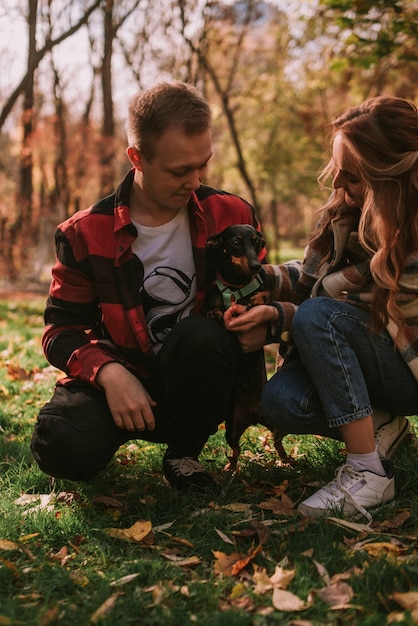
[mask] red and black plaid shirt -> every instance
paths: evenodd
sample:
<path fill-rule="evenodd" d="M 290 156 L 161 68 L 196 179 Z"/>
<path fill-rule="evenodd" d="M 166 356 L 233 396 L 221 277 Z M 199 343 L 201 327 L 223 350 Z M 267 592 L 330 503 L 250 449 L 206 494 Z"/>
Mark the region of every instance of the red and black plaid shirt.
<path fill-rule="evenodd" d="M 138 260 L 132 251 L 131 246 L 138 234 L 130 219 L 128 201 L 134 170 L 131 170 L 114 193 L 86 210 L 78 212 L 59 226 L 56 233 L 56 262 L 52 271 L 52 280 L 45 312 L 46 327 L 43 336 L 43 348 L 48 361 L 71 376 L 93 383 L 100 367 L 110 361 L 119 361 L 145 375 L 151 346 L 140 293 L 142 277 Z M 202 185 L 189 201 L 190 231 L 196 270 L 196 298 L 194 314 L 199 314 L 210 283 L 207 276 L 205 247 L 208 238 L 232 224 L 247 223 L 259 228 L 252 206 L 237 196 Z"/>

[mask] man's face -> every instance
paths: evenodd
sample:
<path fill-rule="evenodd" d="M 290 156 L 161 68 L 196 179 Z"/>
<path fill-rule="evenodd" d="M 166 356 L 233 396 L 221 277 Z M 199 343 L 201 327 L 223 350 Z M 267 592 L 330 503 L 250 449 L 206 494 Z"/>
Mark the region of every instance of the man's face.
<path fill-rule="evenodd" d="M 154 208 L 163 210 L 167 209 L 178 210 L 186 206 L 194 190 L 198 189 L 207 171 L 208 162 L 212 155 L 212 135 L 210 129 L 198 134 L 187 135 L 178 128 L 173 127 L 168 129 L 154 144 L 154 157 L 148 161 L 138 152 L 138 162 L 131 160 L 139 172 L 137 179 L 143 193 L 143 199 Z"/>

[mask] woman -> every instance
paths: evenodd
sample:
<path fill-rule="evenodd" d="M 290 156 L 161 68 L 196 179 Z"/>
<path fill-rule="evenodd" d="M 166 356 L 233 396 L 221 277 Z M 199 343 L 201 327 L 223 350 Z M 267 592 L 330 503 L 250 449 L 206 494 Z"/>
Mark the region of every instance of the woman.
<path fill-rule="evenodd" d="M 331 158 L 319 178 L 324 181 L 332 176 L 334 190 L 323 209 L 318 227 L 312 234 L 297 281 L 292 285 L 293 265 L 267 266 L 266 284 L 272 286 L 274 302 L 245 312 L 235 304 L 227 311 L 226 322 L 229 330 L 236 332 L 244 350 L 250 351 L 267 342 L 288 342 L 292 347 L 282 367 L 265 386 L 259 410 L 268 423 L 283 433 L 316 433 L 344 440 L 347 452 L 346 461 L 336 472 L 335 479 L 299 505 L 299 511 L 313 518 L 339 508 L 347 515 L 362 514 L 371 519 L 367 509 L 391 500 L 395 493 L 393 472 L 388 459 L 396 446 L 409 432 L 409 423 L 404 416 L 418 413 L 418 117 L 415 105 L 401 98 L 376 97 L 348 110 L 332 122 Z M 273 325 L 266 337 L 265 323 Z"/>

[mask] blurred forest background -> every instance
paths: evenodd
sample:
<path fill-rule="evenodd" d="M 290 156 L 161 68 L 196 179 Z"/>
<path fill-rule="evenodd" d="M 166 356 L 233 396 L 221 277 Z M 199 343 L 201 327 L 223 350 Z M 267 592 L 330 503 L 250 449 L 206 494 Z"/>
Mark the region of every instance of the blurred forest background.
<path fill-rule="evenodd" d="M 215 1 L 211 0 L 0 0 L 0 277 L 9 283 L 49 280 L 55 227 L 60 221 L 112 191 L 128 169 L 125 129 L 128 97 L 158 81 L 177 79 L 193 82 L 206 96 L 214 113 L 214 154 L 207 181 L 209 185 L 237 193 L 253 203 L 268 241 L 271 261 L 280 260 L 282 245 L 300 247 L 327 192 L 318 188 L 317 175 L 325 157 L 328 123 L 334 114 L 369 97 L 382 94 L 397 95 L 417 102 L 418 78 L 418 2 L 411 0 L 270 0 Z"/>

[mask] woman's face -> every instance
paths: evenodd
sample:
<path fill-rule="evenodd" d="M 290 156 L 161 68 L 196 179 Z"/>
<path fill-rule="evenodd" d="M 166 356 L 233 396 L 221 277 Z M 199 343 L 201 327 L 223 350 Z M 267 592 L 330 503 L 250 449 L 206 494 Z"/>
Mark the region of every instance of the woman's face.
<path fill-rule="evenodd" d="M 342 134 L 336 134 L 333 145 L 333 158 L 336 171 L 332 182 L 334 189 L 342 188 L 345 193 L 345 200 L 348 205 L 354 207 L 362 207 L 365 189 L 366 185 L 360 177 L 358 169 L 355 161 L 343 142 Z"/>

